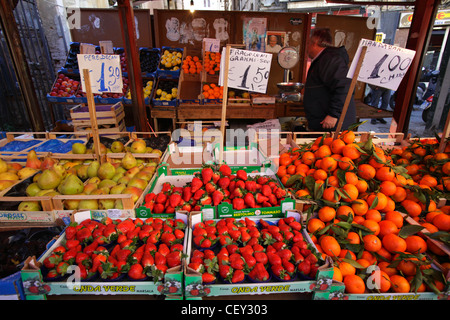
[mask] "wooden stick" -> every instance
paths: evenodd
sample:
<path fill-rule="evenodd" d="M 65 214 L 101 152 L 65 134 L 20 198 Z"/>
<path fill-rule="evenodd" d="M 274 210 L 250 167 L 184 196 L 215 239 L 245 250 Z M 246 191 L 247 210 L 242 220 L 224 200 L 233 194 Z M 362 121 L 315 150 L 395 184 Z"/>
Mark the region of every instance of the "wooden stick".
<path fill-rule="evenodd" d="M 447 116 L 446 122 L 444 128 L 441 139 L 439 147 L 439 151 L 440 153 L 444 152 L 446 145 L 446 141 L 450 131 L 450 112 Z"/>
<path fill-rule="evenodd" d="M 229 58 L 231 46 L 229 43 L 226 47 L 226 51 L 224 71 L 223 88 L 223 96 L 221 120 L 221 129 L 220 129 L 222 137 L 221 138 L 220 148 L 219 153 L 219 164 L 222 164 L 223 158 L 223 154 L 225 135 L 225 131 L 226 111 L 227 107 L 228 87 L 228 78 Z"/>
<path fill-rule="evenodd" d="M 340 131 L 341 131 L 342 125 L 346 115 L 347 110 L 353 94 L 356 83 L 358 79 L 359 72 L 363 62 L 365 54 L 367 50 L 367 46 L 363 46 L 361 52 L 355 71 L 351 82 L 349 90 L 347 94 L 345 102 L 343 107 L 342 112 L 337 125 L 336 130 L 333 137 L 333 140 L 337 138 Z"/>
<path fill-rule="evenodd" d="M 95 103 L 90 82 L 90 77 L 88 69 L 83 69 L 83 73 L 87 98 L 89 112 L 91 120 L 91 128 L 93 137 L 94 147 L 94 153 L 99 162 L 103 162 L 100 151 L 100 144 L 98 127 L 96 113 Z"/>

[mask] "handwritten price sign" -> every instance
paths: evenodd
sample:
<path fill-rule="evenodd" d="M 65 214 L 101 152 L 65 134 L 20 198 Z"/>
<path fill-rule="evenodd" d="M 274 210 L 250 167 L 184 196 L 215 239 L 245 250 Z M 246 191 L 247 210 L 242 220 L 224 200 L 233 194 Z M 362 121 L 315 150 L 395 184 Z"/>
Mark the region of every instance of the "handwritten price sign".
<path fill-rule="evenodd" d="M 367 50 L 358 76 L 358 81 L 360 81 L 377 86 L 390 89 L 396 91 L 409 68 L 415 55 L 415 51 L 374 41 L 365 39 L 361 39 L 360 43 L 347 75 L 348 79 L 353 77 L 357 63 L 359 59 L 362 47 L 366 46 Z"/>
<path fill-rule="evenodd" d="M 210 38 L 204 38 L 203 41 L 203 45 L 204 51 L 215 52 L 219 52 L 220 50 L 220 39 Z"/>
<path fill-rule="evenodd" d="M 79 70 L 88 69 L 90 73 L 90 78 L 91 88 L 93 93 L 102 93 L 106 92 L 117 93 L 122 93 L 123 86 L 120 59 L 120 55 L 102 54 L 77 54 Z M 82 72 L 81 75 L 82 86 L 85 88 L 84 77 Z"/>
<path fill-rule="evenodd" d="M 228 75 L 228 87 L 260 93 L 266 93 L 272 58 L 272 54 L 267 53 L 230 48 Z M 223 83 L 224 74 L 223 76 L 221 67 L 220 84 Z M 225 54 L 222 54 L 222 58 L 225 59 Z"/>

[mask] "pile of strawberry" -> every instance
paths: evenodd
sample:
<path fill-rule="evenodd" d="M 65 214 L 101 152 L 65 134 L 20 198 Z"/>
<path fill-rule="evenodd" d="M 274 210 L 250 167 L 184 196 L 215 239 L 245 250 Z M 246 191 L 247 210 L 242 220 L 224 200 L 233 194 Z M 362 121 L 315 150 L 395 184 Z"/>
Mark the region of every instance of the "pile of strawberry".
<path fill-rule="evenodd" d="M 145 280 L 151 278 L 155 281 L 163 279 L 165 273 L 168 269 L 181 265 L 183 254 L 183 244 L 186 225 L 181 219 L 166 219 L 150 218 L 143 220 L 139 218 L 133 219 L 129 218 L 113 220 L 105 217 L 101 222 L 91 219 L 87 219 L 78 224 L 74 222 L 66 228 L 65 233 L 66 237 L 65 242 L 53 250 L 49 256 L 44 259 L 43 264 L 46 270 L 44 274 L 47 281 L 57 280 L 67 275 L 69 266 L 76 265 L 80 269 L 81 280 L 97 278 L 108 281 L 118 280 L 126 276 L 131 280 Z"/>
<path fill-rule="evenodd" d="M 286 281 L 295 280 L 300 273 L 305 278 L 314 278 L 319 266 L 317 253 L 314 247 L 305 240 L 301 232 L 302 225 L 292 217 L 279 219 L 277 225 L 262 219 L 257 221 L 246 218 L 238 220 L 234 218 L 225 218 L 217 221 L 211 220 L 204 221 L 195 225 L 192 231 L 193 243 L 196 248 L 192 252 L 188 266 L 192 270 L 202 273 L 202 282 L 206 284 L 215 282 L 217 278 L 224 283 L 240 283 L 245 281 L 258 282 L 265 282 L 270 280 L 273 274 L 278 281 Z"/>
<path fill-rule="evenodd" d="M 208 205 L 216 206 L 223 202 L 227 202 L 232 204 L 234 210 L 241 210 L 247 208 L 254 208 L 279 206 L 281 201 L 288 196 L 285 189 L 279 184 L 277 179 L 266 176 L 259 176 L 250 177 L 245 170 L 238 170 L 234 175 L 228 165 L 224 164 L 217 169 L 210 166 L 204 166 L 200 172 L 195 174 L 192 180 L 183 187 L 176 187 L 169 183 L 164 183 L 160 192 L 156 194 L 152 192 L 147 194 L 144 199 L 144 206 L 150 209 L 151 213 L 172 213 L 177 210 L 194 211 L 199 211 L 203 206 Z"/>

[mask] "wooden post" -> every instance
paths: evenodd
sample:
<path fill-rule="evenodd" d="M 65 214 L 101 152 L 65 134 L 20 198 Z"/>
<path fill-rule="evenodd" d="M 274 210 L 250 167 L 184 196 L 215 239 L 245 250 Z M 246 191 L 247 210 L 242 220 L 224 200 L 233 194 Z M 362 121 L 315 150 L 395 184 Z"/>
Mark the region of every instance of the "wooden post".
<path fill-rule="evenodd" d="M 341 131 L 342 125 L 346 115 L 347 110 L 353 94 L 361 67 L 365 54 L 367 50 L 367 46 L 363 46 L 361 49 L 361 53 L 351 82 L 349 90 L 347 94 L 345 102 L 343 107 L 342 112 L 337 125 L 335 133 L 334 132 L 333 140 L 337 138 L 340 131 Z"/>
<path fill-rule="evenodd" d="M 449 135 L 450 131 L 450 113 L 448 113 L 446 121 L 442 135 L 439 147 L 439 152 L 442 153 L 443 153 L 446 147 L 446 141 Z"/>
<path fill-rule="evenodd" d="M 88 69 L 83 69 L 83 73 L 84 79 L 89 112 L 90 116 L 91 124 L 91 129 L 93 138 L 94 146 L 94 154 L 97 160 L 103 163 L 103 159 L 101 154 L 100 147 L 99 134 L 96 114 L 95 103 L 90 82 L 90 77 Z"/>
<path fill-rule="evenodd" d="M 228 88 L 228 76 L 229 58 L 231 46 L 230 44 L 227 44 L 226 49 L 224 72 L 223 87 L 223 96 L 221 120 L 221 129 L 220 129 L 222 137 L 221 138 L 220 148 L 219 153 L 219 164 L 222 164 L 223 158 L 223 154 L 225 135 L 225 130 L 226 112 L 227 108 Z"/>

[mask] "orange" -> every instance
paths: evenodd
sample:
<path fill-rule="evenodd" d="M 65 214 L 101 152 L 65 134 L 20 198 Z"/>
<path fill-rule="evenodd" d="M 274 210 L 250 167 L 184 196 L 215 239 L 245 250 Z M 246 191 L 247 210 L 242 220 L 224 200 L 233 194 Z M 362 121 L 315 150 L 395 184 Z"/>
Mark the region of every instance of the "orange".
<path fill-rule="evenodd" d="M 339 179 L 335 176 L 333 175 L 328 178 L 328 185 L 331 186 L 335 187 L 339 187 Z"/>
<path fill-rule="evenodd" d="M 318 158 L 322 158 L 330 156 L 332 154 L 331 150 L 329 146 L 324 144 L 325 145 L 320 146 L 316 152 L 315 151 L 315 156 Z"/>
<path fill-rule="evenodd" d="M 349 216 L 347 215 L 352 214 L 354 217 L 354 212 L 352 208 L 349 206 L 345 205 L 341 205 L 336 211 L 336 215 L 337 217 L 342 216 Z"/>
<path fill-rule="evenodd" d="M 387 261 L 391 261 L 392 259 L 392 254 L 383 247 L 381 247 L 381 249 L 376 252 L 377 254 L 378 255 L 387 260 Z"/>
<path fill-rule="evenodd" d="M 343 140 L 339 139 L 336 139 L 331 143 L 330 148 L 332 152 L 332 153 L 337 154 L 341 154 L 343 148 L 346 144 Z"/>
<path fill-rule="evenodd" d="M 342 201 L 349 202 L 355 201 L 358 198 L 359 192 L 356 186 L 352 184 L 347 183 L 347 184 L 343 186 L 342 190 L 343 192 L 346 196 L 342 198 Z"/>
<path fill-rule="evenodd" d="M 362 266 L 364 268 L 366 268 L 370 266 L 371 264 L 370 262 L 365 259 L 361 258 L 362 259 L 357 259 L 356 262 Z"/>
<path fill-rule="evenodd" d="M 395 194 L 397 187 L 394 182 L 385 180 L 387 181 L 383 181 L 380 185 L 380 192 L 386 195 L 387 196 L 391 196 Z"/>
<path fill-rule="evenodd" d="M 395 193 L 390 197 L 396 202 L 401 202 L 406 199 L 407 195 L 405 188 L 401 187 L 402 186 L 397 186 Z"/>
<path fill-rule="evenodd" d="M 303 197 L 310 195 L 310 194 L 309 190 L 305 189 L 301 189 L 297 191 L 296 190 L 295 195 L 300 198 Z"/>
<path fill-rule="evenodd" d="M 396 234 L 398 234 L 399 230 L 399 229 L 395 224 L 393 221 L 387 220 L 383 220 L 378 223 L 380 228 L 379 234 L 378 235 L 381 239 L 386 235 L 391 233 Z"/>
<path fill-rule="evenodd" d="M 378 210 L 374 209 L 369 209 L 366 214 L 365 217 L 366 220 L 372 220 L 378 223 L 379 222 L 380 222 L 382 218 L 381 214 Z"/>
<path fill-rule="evenodd" d="M 336 192 L 336 188 L 332 186 L 326 188 L 323 193 L 322 198 L 325 200 L 333 202 L 337 202 L 340 200 L 341 196 Z"/>
<path fill-rule="evenodd" d="M 382 238 L 382 244 L 386 250 L 387 250 L 391 253 L 400 252 L 405 252 L 407 247 L 406 241 L 402 238 L 395 234 L 391 233 L 386 235 Z"/>
<path fill-rule="evenodd" d="M 393 222 L 397 227 L 397 228 L 401 228 L 403 225 L 404 219 L 401 213 L 397 211 L 390 211 L 385 213 L 385 220 L 389 220 Z"/>
<path fill-rule="evenodd" d="M 354 142 L 355 140 L 355 135 L 353 131 L 349 130 L 345 130 L 340 134 L 340 138 L 346 143 L 344 144 L 350 144 Z"/>
<path fill-rule="evenodd" d="M 372 234 L 376 236 L 378 235 L 380 231 L 380 227 L 378 223 L 377 222 L 372 220 L 368 220 L 366 216 L 365 218 L 367 219 L 361 224 L 364 226 L 369 229 L 374 233 Z"/>
<path fill-rule="evenodd" d="M 371 263 L 369 264 L 376 264 L 377 260 L 377 259 L 370 251 L 364 250 L 361 255 L 361 258 L 365 259 Z"/>
<path fill-rule="evenodd" d="M 441 256 L 447 256 L 447 253 L 440 248 L 434 243 L 429 239 L 427 239 L 427 246 L 429 250 L 430 251 L 435 254 Z"/>
<path fill-rule="evenodd" d="M 448 176 L 449 174 L 450 176 L 450 162 L 446 162 L 442 167 L 441 169 L 444 174 Z"/>
<path fill-rule="evenodd" d="M 331 172 L 333 171 L 338 167 L 338 163 L 337 160 L 330 156 L 322 158 L 321 167 L 324 171 Z"/>
<path fill-rule="evenodd" d="M 421 179 L 419 183 L 421 185 L 429 186 L 429 187 L 433 188 L 437 186 L 438 182 L 436 178 L 428 174 L 425 174 Z"/>
<path fill-rule="evenodd" d="M 412 200 L 406 199 L 402 201 L 401 204 L 403 207 L 411 217 L 415 217 L 419 216 L 422 211 L 421 206 L 416 202 Z"/>
<path fill-rule="evenodd" d="M 406 250 L 411 253 L 414 254 L 420 254 L 426 252 L 427 248 L 427 245 L 425 240 L 419 236 L 415 235 L 410 235 L 405 239 L 407 246 Z"/>
<path fill-rule="evenodd" d="M 360 164 L 358 167 L 357 172 L 358 170 L 358 176 L 367 181 L 370 180 L 374 178 L 376 174 L 376 169 L 372 166 L 368 164 Z"/>
<path fill-rule="evenodd" d="M 372 289 L 378 290 L 379 292 L 384 293 L 388 292 L 391 287 L 391 284 L 389 275 L 385 272 L 381 270 L 374 270 L 371 274 L 366 280 L 367 288 Z"/>
<path fill-rule="evenodd" d="M 389 197 L 387 197 L 387 202 L 385 207 L 381 210 L 380 211 L 384 213 L 391 211 L 394 211 L 395 209 L 396 204 L 394 200 L 393 200 Z"/>
<path fill-rule="evenodd" d="M 361 294 L 365 292 L 366 287 L 363 279 L 357 275 L 347 275 L 349 276 L 344 276 L 344 280 L 345 290 L 347 293 L 354 294 Z"/>
<path fill-rule="evenodd" d="M 381 181 L 392 181 L 395 176 L 395 174 L 391 167 L 385 166 L 384 166 L 382 167 L 377 169 L 376 172 L 376 176 L 375 174 L 376 179 L 380 180 Z"/>
<path fill-rule="evenodd" d="M 360 194 L 365 193 L 368 188 L 368 183 L 364 180 L 358 180 L 358 181 L 355 186 L 356 186 Z"/>
<path fill-rule="evenodd" d="M 315 180 L 325 180 L 328 176 L 327 172 L 325 170 L 321 169 L 316 169 L 313 175 L 313 176 Z"/>
<path fill-rule="evenodd" d="M 410 164 L 412 165 L 408 165 L 405 167 L 407 171 L 407 174 L 411 176 L 416 175 L 419 171 L 420 168 L 418 164 Z"/>
<path fill-rule="evenodd" d="M 361 216 L 366 214 L 369 208 L 368 204 L 365 200 L 361 199 L 354 200 L 351 206 L 355 214 L 355 215 L 359 215 Z"/>
<path fill-rule="evenodd" d="M 360 236 L 355 232 L 352 231 L 348 232 L 346 240 L 348 240 L 350 244 L 360 244 Z"/>
<path fill-rule="evenodd" d="M 295 174 L 296 170 L 296 166 L 291 164 L 292 165 L 287 166 L 286 173 L 287 171 L 287 174 L 291 175 Z"/>
<path fill-rule="evenodd" d="M 308 232 L 313 233 L 324 228 L 325 227 L 325 223 L 321 220 L 317 218 L 313 218 L 309 220 L 307 224 L 307 228 Z"/>
<path fill-rule="evenodd" d="M 420 222 L 421 226 L 422 226 L 426 229 L 427 229 L 429 233 L 434 233 L 439 231 L 439 229 L 434 225 L 430 223 L 426 222 L 422 222 L 421 224 Z"/>
<path fill-rule="evenodd" d="M 278 168 L 277 172 L 277 176 L 281 178 L 282 177 L 286 175 L 287 174 L 286 170 L 286 166 L 284 165 L 280 165 Z"/>
<path fill-rule="evenodd" d="M 348 171 L 346 172 L 345 173 L 345 180 L 347 184 L 355 185 L 357 184 L 359 180 L 357 175 L 354 172 Z"/>
<path fill-rule="evenodd" d="M 331 236 L 324 236 L 320 242 L 320 245 L 324 253 L 331 257 L 337 257 L 339 256 L 341 252 L 341 248 L 339 244 L 335 238 Z"/>
<path fill-rule="evenodd" d="M 425 219 L 427 222 L 432 223 L 433 220 L 437 215 L 442 213 L 442 211 L 431 211 L 426 214 Z"/>
<path fill-rule="evenodd" d="M 344 278 L 349 275 L 355 275 L 356 273 L 356 268 L 349 263 L 344 261 L 340 261 L 339 263 L 338 261 L 338 268 L 340 269 L 341 273 Z"/>
<path fill-rule="evenodd" d="M 365 220 L 365 218 L 364 217 L 360 215 L 356 215 L 354 218 L 352 223 L 358 224 L 362 225 L 362 224 Z"/>
<path fill-rule="evenodd" d="M 377 210 L 383 210 L 387 203 L 387 196 L 380 192 L 377 193 L 373 193 L 368 196 L 367 201 L 367 202 L 369 206 L 370 207 Z M 375 206 L 374 201 L 377 201 Z M 374 207 L 373 205 L 374 203 Z"/>
<path fill-rule="evenodd" d="M 341 249 L 341 251 L 339 257 L 339 258 L 343 258 L 355 260 L 356 262 L 356 257 L 355 253 L 347 249 Z"/>
<path fill-rule="evenodd" d="M 384 272 L 390 276 L 397 274 L 398 274 L 398 270 L 394 267 L 390 267 L 390 265 L 391 263 L 386 261 L 382 261 L 377 264 L 377 265 L 380 269 L 380 270 Z"/>
<path fill-rule="evenodd" d="M 321 221 L 326 222 L 332 221 L 336 216 L 336 211 L 333 207 L 327 206 L 323 206 L 325 207 L 320 208 L 318 212 L 318 216 Z"/>
<path fill-rule="evenodd" d="M 355 160 L 361 157 L 361 152 L 356 148 L 356 144 L 352 143 L 349 144 L 345 145 L 342 149 L 342 154 L 343 156 L 351 159 L 351 160 Z"/>
<path fill-rule="evenodd" d="M 301 159 L 303 163 L 309 166 L 310 165 L 313 163 L 314 163 L 315 159 L 314 153 L 309 151 L 307 151 L 302 155 Z"/>
<path fill-rule="evenodd" d="M 356 167 L 355 166 L 352 160 L 348 157 L 343 156 L 339 161 L 339 168 L 343 170 L 352 170 Z"/>
<path fill-rule="evenodd" d="M 440 231 L 449 232 L 450 230 L 450 215 L 444 214 L 446 213 L 442 213 L 433 218 L 433 225 L 435 225 Z"/>
<path fill-rule="evenodd" d="M 407 258 L 402 258 L 399 263 L 398 262 L 397 268 L 403 275 L 408 276 L 413 276 L 415 275 L 417 271 L 417 267 L 418 259 L 414 257 L 409 257 Z M 398 256 L 394 257 L 394 261 L 399 260 Z"/>
<path fill-rule="evenodd" d="M 336 281 L 341 282 L 343 281 L 343 277 L 341 272 L 339 268 L 335 266 L 333 268 L 333 277 L 332 279 Z"/>
<path fill-rule="evenodd" d="M 365 250 L 369 251 L 370 252 L 376 252 L 380 250 L 382 246 L 382 243 L 380 239 L 375 235 L 370 234 L 363 237 L 364 246 Z"/>

